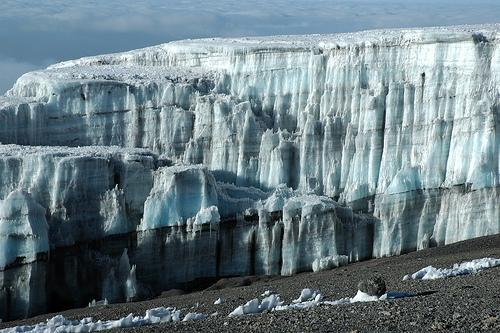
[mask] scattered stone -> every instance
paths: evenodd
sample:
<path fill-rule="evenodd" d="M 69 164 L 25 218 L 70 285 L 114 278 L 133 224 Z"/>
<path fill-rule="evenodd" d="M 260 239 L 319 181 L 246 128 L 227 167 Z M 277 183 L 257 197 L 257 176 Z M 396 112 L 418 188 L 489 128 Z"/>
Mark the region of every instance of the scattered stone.
<path fill-rule="evenodd" d="M 443 330 L 444 330 L 450 327 L 451 326 L 447 323 L 442 321 L 434 321 L 432 325 L 431 324 L 431 329 L 436 331 Z"/>
<path fill-rule="evenodd" d="M 166 291 L 165 291 L 161 293 L 160 298 L 165 298 L 177 296 L 186 294 L 186 292 L 180 289 L 171 289 Z"/>
<path fill-rule="evenodd" d="M 494 316 L 490 316 L 488 317 L 482 321 L 483 327 L 483 329 L 488 329 L 493 327 L 497 324 L 498 320 L 498 317 Z"/>
<path fill-rule="evenodd" d="M 386 293 L 386 285 L 384 280 L 379 276 L 375 276 L 364 280 L 360 281 L 357 286 L 359 290 L 371 296 L 375 296 L 379 297 Z"/>

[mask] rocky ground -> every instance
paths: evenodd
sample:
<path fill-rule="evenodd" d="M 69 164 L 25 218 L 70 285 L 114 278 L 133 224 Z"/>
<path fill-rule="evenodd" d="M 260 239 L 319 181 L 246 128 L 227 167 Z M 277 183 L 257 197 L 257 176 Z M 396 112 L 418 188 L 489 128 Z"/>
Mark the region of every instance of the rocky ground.
<path fill-rule="evenodd" d="M 437 267 L 447 267 L 461 261 L 485 257 L 500 257 L 500 234 L 458 243 L 443 247 L 430 249 L 390 258 L 375 259 L 320 273 L 304 273 L 291 277 L 263 277 L 224 279 L 208 290 L 182 295 L 174 291 L 168 292 L 156 299 L 137 303 L 119 304 L 71 310 L 61 313 L 68 318 L 76 319 L 91 316 L 95 319 L 116 319 L 131 313 L 143 315 L 146 309 L 161 306 L 174 306 L 181 309 L 183 315 L 189 312 L 196 312 L 208 314 L 219 313 L 200 321 L 172 323 L 127 329 L 130 332 L 234 332 L 238 331 L 251 332 L 361 332 L 442 331 L 461 332 L 484 331 L 500 332 L 500 267 L 487 270 L 478 274 L 426 281 L 418 280 L 402 281 L 403 276 L 429 265 Z M 323 305 L 304 310 L 294 310 L 228 318 L 228 314 L 238 306 L 268 290 L 278 292 L 287 304 L 298 297 L 303 288 L 318 288 L 328 301 L 356 295 L 358 281 L 378 274 L 384 278 L 388 290 L 418 293 L 415 297 L 375 302 L 330 306 Z M 1 324 L 0 329 L 8 326 L 41 322 L 55 314 L 50 314 L 15 322 Z M 220 305 L 213 305 L 214 301 L 220 297 L 225 301 Z"/>

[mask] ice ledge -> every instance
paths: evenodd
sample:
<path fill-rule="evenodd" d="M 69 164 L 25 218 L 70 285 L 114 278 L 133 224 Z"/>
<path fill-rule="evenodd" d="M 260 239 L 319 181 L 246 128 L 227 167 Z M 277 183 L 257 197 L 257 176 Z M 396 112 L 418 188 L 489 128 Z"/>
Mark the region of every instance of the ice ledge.
<path fill-rule="evenodd" d="M 49 66 L 50 69 L 78 66 L 96 66 L 133 63 L 137 65 L 142 65 L 146 62 L 158 65 L 163 64 L 162 59 L 171 54 L 183 55 L 194 54 L 207 56 L 215 54 L 219 55 L 257 53 L 275 51 L 282 51 L 297 52 L 324 49 L 346 48 L 352 46 L 392 46 L 414 44 L 439 43 L 453 43 L 473 40 L 478 41 L 495 41 L 500 30 L 500 22 L 491 24 L 450 26 L 403 29 L 385 29 L 333 34 L 289 35 L 268 36 L 233 38 L 211 38 L 182 40 L 131 51 L 83 58 L 63 62 Z M 195 63 L 191 67 L 197 67 Z"/>
<path fill-rule="evenodd" d="M 0 159 L 8 157 L 24 157 L 30 155 L 48 155 L 46 154 L 61 156 L 91 157 L 102 156 L 109 156 L 119 154 L 130 156 L 145 156 L 143 157 L 151 156 L 152 160 L 157 158 L 157 156 L 149 150 L 140 148 L 126 148 L 115 146 L 92 146 L 76 147 L 54 146 L 26 146 L 11 144 L 0 144 Z"/>

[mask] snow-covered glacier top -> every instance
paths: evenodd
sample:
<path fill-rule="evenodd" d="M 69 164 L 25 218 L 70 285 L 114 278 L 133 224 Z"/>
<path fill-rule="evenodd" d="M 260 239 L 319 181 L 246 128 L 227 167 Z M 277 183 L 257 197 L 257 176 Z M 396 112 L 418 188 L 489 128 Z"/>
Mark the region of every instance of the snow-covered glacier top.
<path fill-rule="evenodd" d="M 327 34 L 270 36 L 230 38 L 212 38 L 180 40 L 132 51 L 88 57 L 58 63 L 50 66 L 45 70 L 31 72 L 20 78 L 18 85 L 22 85 L 25 81 L 76 82 L 84 83 L 88 80 L 119 81 L 128 83 L 137 82 L 179 82 L 200 78 L 213 79 L 217 74 L 217 70 L 227 70 L 235 64 L 228 57 L 244 54 L 263 54 L 276 51 L 288 53 L 301 52 L 321 53 L 332 49 L 385 46 L 403 46 L 411 44 L 446 43 L 455 43 L 473 40 L 478 41 L 496 41 L 500 28 L 500 24 L 488 24 L 486 25 L 471 25 L 407 29 L 373 30 L 347 33 Z M 283 62 L 291 61 L 283 56 Z M 12 92 L 8 95 L 19 95 Z"/>
<path fill-rule="evenodd" d="M 150 64 L 160 64 L 167 60 L 172 54 L 197 54 L 211 57 L 215 54 L 262 52 L 275 50 L 286 51 L 300 51 L 316 49 L 316 51 L 347 47 L 376 45 L 381 46 L 402 46 L 410 44 L 462 42 L 472 38 L 483 39 L 491 41 L 497 39 L 500 31 L 500 24 L 496 24 L 452 26 L 408 29 L 385 29 L 333 34 L 293 35 L 246 37 L 236 38 L 210 38 L 181 40 L 127 52 L 96 56 L 67 61 L 52 65 L 49 69 L 89 65 L 123 64 L 132 63 L 139 65 Z"/>

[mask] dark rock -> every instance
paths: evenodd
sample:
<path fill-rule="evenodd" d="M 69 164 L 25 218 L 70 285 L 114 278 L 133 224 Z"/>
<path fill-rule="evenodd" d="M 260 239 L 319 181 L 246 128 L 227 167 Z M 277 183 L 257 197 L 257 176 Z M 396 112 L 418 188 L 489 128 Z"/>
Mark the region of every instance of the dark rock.
<path fill-rule="evenodd" d="M 385 282 L 382 278 L 378 276 L 374 276 L 365 280 L 360 281 L 357 286 L 359 290 L 371 296 L 377 296 L 379 297 L 386 293 L 386 286 Z"/>
<path fill-rule="evenodd" d="M 162 292 L 160 298 L 165 298 L 177 296 L 186 294 L 186 292 L 180 289 L 172 289 Z"/>

